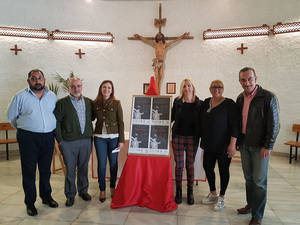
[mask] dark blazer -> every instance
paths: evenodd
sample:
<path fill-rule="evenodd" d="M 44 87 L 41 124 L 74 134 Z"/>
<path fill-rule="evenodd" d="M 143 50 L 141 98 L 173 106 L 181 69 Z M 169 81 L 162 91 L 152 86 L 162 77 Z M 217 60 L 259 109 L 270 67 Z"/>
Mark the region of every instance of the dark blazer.
<path fill-rule="evenodd" d="M 92 138 L 92 103 L 90 99 L 86 97 L 84 97 L 86 112 L 85 111 L 86 118 L 85 129 L 82 135 L 79 121 L 76 110 L 73 105 L 69 96 L 66 96 L 58 101 L 54 110 L 54 114 L 57 120 L 56 133 L 56 138 L 59 143 L 64 140 L 67 141 L 71 141 L 86 138 Z"/>

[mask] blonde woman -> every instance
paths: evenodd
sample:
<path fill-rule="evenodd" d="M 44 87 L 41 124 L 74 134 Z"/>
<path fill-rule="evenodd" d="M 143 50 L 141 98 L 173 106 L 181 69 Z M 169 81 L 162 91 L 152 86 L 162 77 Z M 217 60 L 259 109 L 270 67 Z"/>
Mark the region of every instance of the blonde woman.
<path fill-rule="evenodd" d="M 179 205 L 182 201 L 182 176 L 184 165 L 184 151 L 186 154 L 186 159 L 185 161 L 187 173 L 187 203 L 191 205 L 194 204 L 193 188 L 194 176 L 194 163 L 197 150 L 199 142 L 200 130 L 200 109 L 202 102 L 195 94 L 195 87 L 190 79 L 184 79 L 181 84 L 180 89 L 180 95 L 174 101 L 172 109 L 171 120 L 174 123 L 172 127 L 172 146 L 175 160 L 176 164 L 175 170 L 176 182 L 176 191 L 175 202 Z"/>

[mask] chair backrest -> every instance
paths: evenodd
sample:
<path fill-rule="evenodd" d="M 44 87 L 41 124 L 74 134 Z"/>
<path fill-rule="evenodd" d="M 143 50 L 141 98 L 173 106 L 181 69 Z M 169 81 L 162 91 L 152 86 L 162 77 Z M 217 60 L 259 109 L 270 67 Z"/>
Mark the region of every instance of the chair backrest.
<path fill-rule="evenodd" d="M 299 141 L 299 136 L 300 128 L 300 124 L 293 124 L 293 129 L 292 127 L 293 132 L 294 132 L 298 133 L 296 135 L 296 141 Z"/>
<path fill-rule="evenodd" d="M 10 123 L 0 123 L 0 130 L 14 130 L 14 129 Z"/>
<path fill-rule="evenodd" d="M 300 124 L 293 124 L 293 128 L 292 128 L 294 132 L 300 132 Z"/>

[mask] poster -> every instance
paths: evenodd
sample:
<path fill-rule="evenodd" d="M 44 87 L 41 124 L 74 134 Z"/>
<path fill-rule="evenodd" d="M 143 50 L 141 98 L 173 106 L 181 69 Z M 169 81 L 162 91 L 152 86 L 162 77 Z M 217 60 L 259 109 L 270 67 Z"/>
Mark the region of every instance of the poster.
<path fill-rule="evenodd" d="M 133 96 L 132 110 L 131 127 L 130 132 L 129 149 L 128 154 L 154 155 L 169 156 L 169 145 L 170 127 L 171 105 L 171 96 Z"/>

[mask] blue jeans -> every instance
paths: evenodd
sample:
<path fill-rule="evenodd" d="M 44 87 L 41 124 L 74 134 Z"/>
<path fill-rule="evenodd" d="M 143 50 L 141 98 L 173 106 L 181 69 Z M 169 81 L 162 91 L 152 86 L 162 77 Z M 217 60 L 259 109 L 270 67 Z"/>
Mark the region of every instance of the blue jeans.
<path fill-rule="evenodd" d="M 252 209 L 252 216 L 259 219 L 263 218 L 265 206 L 267 201 L 267 181 L 268 171 L 269 157 L 265 158 L 265 159 L 261 157 L 261 148 L 245 146 L 241 146 L 240 149 L 242 166 L 244 175 L 246 182 L 246 193 L 247 203 Z"/>
<path fill-rule="evenodd" d="M 118 153 L 112 153 L 112 149 L 113 150 L 118 147 L 118 137 L 112 139 L 108 138 L 104 138 L 95 137 L 94 142 L 96 150 L 98 163 L 98 180 L 100 191 L 105 191 L 106 187 L 105 179 L 106 175 L 106 172 L 107 158 L 109 159 L 110 171 L 110 186 L 111 188 L 115 188 L 116 178 L 117 178 L 118 166 Z"/>

